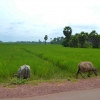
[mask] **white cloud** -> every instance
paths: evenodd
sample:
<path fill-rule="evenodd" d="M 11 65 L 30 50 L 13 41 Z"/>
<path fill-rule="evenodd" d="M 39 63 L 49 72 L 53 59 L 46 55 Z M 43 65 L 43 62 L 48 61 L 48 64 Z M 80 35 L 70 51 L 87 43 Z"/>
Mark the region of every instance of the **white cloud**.
<path fill-rule="evenodd" d="M 100 28 L 99 30 L 100 24 L 100 5 L 99 0 L 0 0 L 0 33 L 1 37 L 11 35 L 13 41 L 13 36 L 14 38 L 16 35 L 16 39 L 15 37 L 14 41 L 16 41 L 22 37 L 22 39 L 27 40 L 32 39 L 36 41 L 40 40 L 44 40 L 44 35 L 49 35 L 49 36 L 54 38 L 54 37 L 59 35 L 63 36 L 63 32 L 62 31 L 64 27 L 68 25 L 73 27 L 73 34 L 80 31 L 87 31 L 89 32 L 94 29 L 95 30 L 97 30 L 97 32 L 100 32 Z M 5 37 L 1 38 L 0 39 L 1 41 L 2 39 L 6 41 L 10 40 L 8 38 L 4 39 Z M 95 26 L 96 27 L 91 27 L 91 26 Z M 6 35 L 1 35 L 4 34 Z M 55 31 L 56 29 L 56 33 Z M 12 23 L 14 24 L 11 24 Z M 87 27 L 84 27 L 85 26 Z"/>

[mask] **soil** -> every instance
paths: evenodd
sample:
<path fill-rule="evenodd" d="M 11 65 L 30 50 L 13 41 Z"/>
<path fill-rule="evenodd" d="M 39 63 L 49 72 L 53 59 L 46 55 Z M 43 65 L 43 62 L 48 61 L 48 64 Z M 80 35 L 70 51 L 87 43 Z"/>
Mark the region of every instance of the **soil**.
<path fill-rule="evenodd" d="M 44 83 L 40 83 L 37 85 L 32 85 L 28 84 L 22 85 L 15 85 L 5 86 L 7 87 L 0 86 L 0 99 L 11 98 L 23 98 L 37 96 L 43 95 L 56 93 L 63 92 L 75 91 L 80 90 L 88 90 L 98 88 L 100 88 L 100 78 L 90 78 L 86 79 L 79 79 L 78 81 L 74 82 L 66 80 L 65 82 L 58 82 Z"/>

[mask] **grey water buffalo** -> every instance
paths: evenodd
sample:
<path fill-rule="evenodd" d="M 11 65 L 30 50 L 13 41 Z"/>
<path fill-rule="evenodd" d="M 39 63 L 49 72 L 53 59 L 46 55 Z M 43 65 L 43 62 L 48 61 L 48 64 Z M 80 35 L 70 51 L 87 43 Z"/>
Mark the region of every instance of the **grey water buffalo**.
<path fill-rule="evenodd" d="M 78 65 L 78 70 L 76 74 L 76 78 L 78 78 L 78 76 L 79 72 L 84 79 L 84 75 L 83 77 L 82 72 L 88 72 L 88 77 L 90 77 L 90 73 L 92 70 L 97 77 L 97 70 L 93 65 L 92 63 L 88 61 L 83 61 L 85 62 L 80 62 Z"/>
<path fill-rule="evenodd" d="M 25 64 L 26 65 L 21 66 L 18 70 L 17 74 L 15 74 L 13 75 L 18 77 L 16 78 L 20 78 L 25 79 L 30 78 L 30 66 Z"/>

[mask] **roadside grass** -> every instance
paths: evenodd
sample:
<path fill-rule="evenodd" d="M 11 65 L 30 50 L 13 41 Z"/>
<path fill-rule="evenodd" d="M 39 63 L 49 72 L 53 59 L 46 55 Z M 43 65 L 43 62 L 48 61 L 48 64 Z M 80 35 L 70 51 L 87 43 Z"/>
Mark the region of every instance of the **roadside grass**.
<path fill-rule="evenodd" d="M 13 74 L 17 73 L 18 68 L 22 65 L 25 64 L 26 64 L 30 65 L 31 69 L 31 77 L 28 81 L 31 82 L 35 83 L 33 84 L 38 84 L 38 82 L 47 81 L 53 81 L 51 80 L 57 81 L 66 80 L 73 81 L 77 81 L 76 78 L 77 66 L 79 62 L 84 61 L 91 61 L 98 70 L 98 72 L 100 71 L 100 67 L 99 60 L 100 54 L 99 49 L 87 48 L 67 48 L 63 47 L 60 45 L 46 45 L 40 44 L 42 45 L 36 44 L 38 45 L 32 44 L 0 44 L 0 83 L 4 83 L 8 82 L 12 84 L 25 84 L 27 83 L 27 80 L 19 80 L 13 76 L 15 75 Z M 86 74 L 88 73 L 84 74 L 86 77 L 87 78 Z M 80 78 L 81 78 L 80 74 L 79 77 Z M 94 75 L 91 76 L 94 77 Z"/>

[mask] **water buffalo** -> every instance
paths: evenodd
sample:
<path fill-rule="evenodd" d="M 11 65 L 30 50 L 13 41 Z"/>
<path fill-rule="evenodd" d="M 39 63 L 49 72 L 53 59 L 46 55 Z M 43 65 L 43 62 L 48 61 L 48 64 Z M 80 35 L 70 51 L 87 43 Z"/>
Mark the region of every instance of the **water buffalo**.
<path fill-rule="evenodd" d="M 76 74 L 76 78 L 78 78 L 78 76 L 79 72 L 84 79 L 84 75 L 83 77 L 82 72 L 88 72 L 88 77 L 90 77 L 90 73 L 92 70 L 97 77 L 97 69 L 95 68 L 94 67 L 92 63 L 88 61 L 83 61 L 85 62 L 80 62 L 78 65 L 78 70 Z"/>
<path fill-rule="evenodd" d="M 26 65 L 21 66 L 18 70 L 17 74 L 15 74 L 13 75 L 18 77 L 16 78 L 20 78 L 25 79 L 30 78 L 30 66 L 25 64 Z"/>

